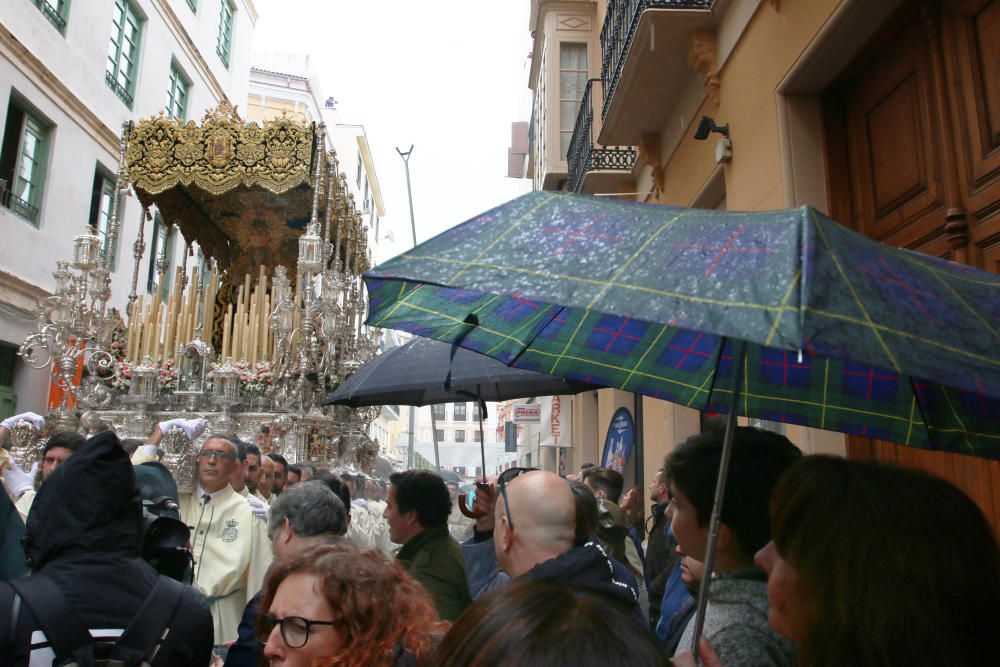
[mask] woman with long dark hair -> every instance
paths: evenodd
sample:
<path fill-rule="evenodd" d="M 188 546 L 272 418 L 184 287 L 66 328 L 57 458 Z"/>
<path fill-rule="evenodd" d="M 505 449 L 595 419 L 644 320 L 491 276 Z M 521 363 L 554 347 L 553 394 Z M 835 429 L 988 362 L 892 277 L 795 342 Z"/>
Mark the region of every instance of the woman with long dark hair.
<path fill-rule="evenodd" d="M 882 464 L 852 461 L 830 456 L 809 456 L 787 470 L 772 495 L 772 541 L 756 554 L 756 562 L 768 573 L 769 626 L 794 643 L 800 667 L 887 666 L 944 666 L 965 667 L 1000 664 L 1000 640 L 997 633 L 1000 616 L 1000 552 L 995 535 L 979 507 L 951 483 L 923 472 Z M 705 665 L 719 664 L 714 656 L 703 648 Z M 689 653 L 674 660 L 678 665 L 693 664 Z"/>

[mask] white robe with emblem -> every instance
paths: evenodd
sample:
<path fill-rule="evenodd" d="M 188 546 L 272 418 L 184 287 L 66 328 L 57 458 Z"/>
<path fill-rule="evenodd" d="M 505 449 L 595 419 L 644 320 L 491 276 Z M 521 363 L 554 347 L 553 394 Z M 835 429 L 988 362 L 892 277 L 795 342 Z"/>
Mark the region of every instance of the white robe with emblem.
<path fill-rule="evenodd" d="M 216 645 L 236 640 L 238 626 L 247 600 L 260 590 L 273 557 L 271 545 L 265 523 L 254 515 L 245 498 L 227 486 L 206 505 L 198 494 L 180 494 L 181 519 L 192 529 L 191 540 L 194 558 L 195 586 L 208 598 L 214 623 Z"/>

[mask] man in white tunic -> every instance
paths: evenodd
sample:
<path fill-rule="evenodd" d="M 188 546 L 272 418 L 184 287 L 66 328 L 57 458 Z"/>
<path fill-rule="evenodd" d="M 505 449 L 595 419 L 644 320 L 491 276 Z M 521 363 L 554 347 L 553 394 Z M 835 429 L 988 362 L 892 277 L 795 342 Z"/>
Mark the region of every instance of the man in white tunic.
<path fill-rule="evenodd" d="M 182 520 L 191 528 L 195 584 L 208 598 L 214 623 L 216 645 L 236 640 L 241 615 L 248 599 L 260 590 L 273 556 L 265 522 L 256 517 L 244 497 L 235 491 L 229 483 L 234 471 L 241 466 L 234 441 L 227 435 L 213 435 L 206 440 L 198 454 L 198 486 L 195 493 L 180 495 L 179 501 Z"/>

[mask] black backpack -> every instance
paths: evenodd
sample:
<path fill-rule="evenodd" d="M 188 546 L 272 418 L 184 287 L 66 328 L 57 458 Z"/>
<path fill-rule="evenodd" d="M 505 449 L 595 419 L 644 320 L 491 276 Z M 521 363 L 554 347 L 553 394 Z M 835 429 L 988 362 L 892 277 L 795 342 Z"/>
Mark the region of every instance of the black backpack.
<path fill-rule="evenodd" d="M 56 656 L 53 667 L 149 667 L 155 657 L 159 644 L 170 624 L 181 602 L 184 585 L 161 575 L 138 612 L 115 643 L 95 640 L 85 628 L 70 621 L 77 618 L 63 592 L 46 575 L 38 574 L 25 578 L 8 582 L 16 592 L 12 614 L 12 627 L 16 628 L 19 605 L 22 601 L 30 609 Z"/>

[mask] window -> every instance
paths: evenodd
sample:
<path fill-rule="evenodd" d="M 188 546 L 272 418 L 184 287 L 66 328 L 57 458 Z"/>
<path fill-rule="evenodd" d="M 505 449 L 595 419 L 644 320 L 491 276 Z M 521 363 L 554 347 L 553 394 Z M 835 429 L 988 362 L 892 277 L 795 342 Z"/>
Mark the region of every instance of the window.
<path fill-rule="evenodd" d="M 98 166 L 95 172 L 89 218 L 89 224 L 101 240 L 101 254 L 109 260 L 111 270 L 114 271 L 116 267 L 117 251 L 117 239 L 112 246 L 110 235 L 111 210 L 115 192 L 114 183 L 112 179 L 102 167 Z"/>
<path fill-rule="evenodd" d="M 444 440 L 444 430 L 442 429 L 435 429 L 435 439 L 439 442 L 443 442 Z"/>
<path fill-rule="evenodd" d="M 464 443 L 466 440 L 466 434 L 465 430 L 461 429 L 457 429 L 454 433 L 454 441 L 457 443 Z"/>
<path fill-rule="evenodd" d="M 472 403 L 472 420 L 476 422 L 480 421 L 480 403 L 477 401 Z"/>
<path fill-rule="evenodd" d="M 197 0 L 187 0 L 187 3 L 193 12 L 197 13 Z"/>
<path fill-rule="evenodd" d="M 186 118 L 186 107 L 190 83 L 185 76 L 176 63 L 172 61 L 169 76 L 166 109 L 168 115 L 183 122 Z"/>
<path fill-rule="evenodd" d="M 467 409 L 466 411 L 467 404 L 463 402 L 464 403 L 454 403 L 454 410 L 453 421 L 465 421 L 467 418 Z"/>
<path fill-rule="evenodd" d="M 50 125 L 13 94 L 9 103 L 0 156 L 0 203 L 38 227 L 49 146 Z"/>
<path fill-rule="evenodd" d="M 446 419 L 445 406 L 444 404 L 437 404 L 431 406 L 432 416 L 434 419 L 438 419 L 442 420 Z"/>
<path fill-rule="evenodd" d="M 173 236 L 171 228 L 164 223 L 158 212 L 154 217 L 153 232 L 151 236 L 149 265 L 147 287 L 147 292 L 151 294 L 156 290 L 158 275 L 157 262 L 161 255 L 165 255 L 166 261 L 165 273 L 163 283 L 160 287 L 161 300 L 166 301 L 170 284 L 173 243 Z"/>
<path fill-rule="evenodd" d="M 483 434 L 482 432 L 478 430 L 474 430 L 473 433 L 473 441 L 476 443 L 481 443 Z"/>
<path fill-rule="evenodd" d="M 220 17 L 219 30 L 217 44 L 217 53 L 225 66 L 229 68 L 229 63 L 232 44 L 232 32 L 234 16 L 234 7 L 229 0 L 221 0 L 220 5 Z"/>
<path fill-rule="evenodd" d="M 560 46 L 560 82 L 559 86 L 560 106 L 560 154 L 564 159 L 567 154 L 575 125 L 580 103 L 584 94 L 588 78 L 587 59 L 587 45 L 583 43 L 562 42 Z"/>
<path fill-rule="evenodd" d="M 106 74 L 106 82 L 125 104 L 131 108 L 134 99 L 142 21 L 130 0 L 116 0 Z"/>
<path fill-rule="evenodd" d="M 360 150 L 358 154 L 356 183 L 360 188 L 362 176 L 362 158 Z"/>
<path fill-rule="evenodd" d="M 64 33 L 68 14 L 69 4 L 69 0 L 31 0 L 45 17 L 60 33 Z"/>
<path fill-rule="evenodd" d="M 363 184 L 363 203 L 364 201 L 363 210 L 364 212 L 368 212 L 370 210 L 369 195 L 369 185 L 366 177 Z"/>

